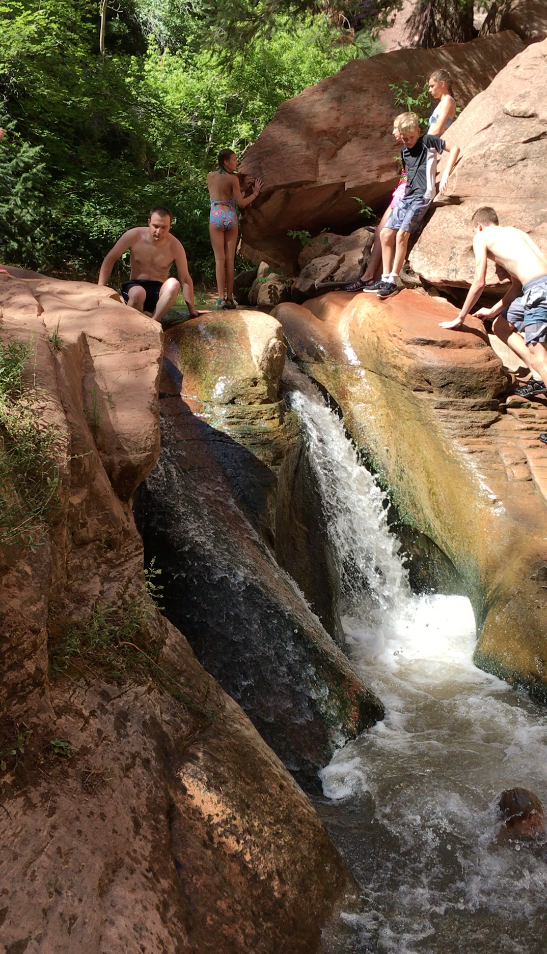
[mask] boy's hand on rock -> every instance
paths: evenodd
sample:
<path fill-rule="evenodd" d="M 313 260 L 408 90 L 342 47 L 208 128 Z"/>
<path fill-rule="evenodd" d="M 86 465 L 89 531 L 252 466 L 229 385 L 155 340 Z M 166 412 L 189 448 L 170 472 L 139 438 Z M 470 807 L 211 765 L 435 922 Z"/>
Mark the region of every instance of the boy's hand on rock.
<path fill-rule="evenodd" d="M 484 307 L 472 313 L 471 317 L 482 318 L 490 318 L 491 316 L 492 309 Z"/>
<path fill-rule="evenodd" d="M 448 182 L 448 176 L 445 174 L 443 174 L 440 181 L 439 191 L 441 194 L 445 194 L 447 190 Z"/>

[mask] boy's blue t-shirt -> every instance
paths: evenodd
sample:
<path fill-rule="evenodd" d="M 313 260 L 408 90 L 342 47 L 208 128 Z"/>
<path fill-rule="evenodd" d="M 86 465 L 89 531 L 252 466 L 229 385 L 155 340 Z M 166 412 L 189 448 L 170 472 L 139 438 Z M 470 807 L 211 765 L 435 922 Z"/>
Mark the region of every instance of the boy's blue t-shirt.
<path fill-rule="evenodd" d="M 408 179 L 405 196 L 417 195 L 432 199 L 435 194 L 435 186 L 437 159 L 437 154 L 442 154 L 445 148 L 445 141 L 437 136 L 426 134 L 418 139 L 415 145 L 411 148 L 403 146 L 401 152 L 404 167 L 407 171 Z"/>

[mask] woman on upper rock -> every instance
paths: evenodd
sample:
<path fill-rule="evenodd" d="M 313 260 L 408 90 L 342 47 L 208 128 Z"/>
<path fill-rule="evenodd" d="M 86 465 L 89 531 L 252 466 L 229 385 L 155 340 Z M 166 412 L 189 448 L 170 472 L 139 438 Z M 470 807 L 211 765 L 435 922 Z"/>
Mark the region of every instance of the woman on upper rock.
<path fill-rule="evenodd" d="M 215 259 L 218 296 L 217 307 L 225 309 L 236 309 L 233 299 L 233 291 L 235 264 L 235 256 L 238 234 L 238 220 L 235 206 L 236 202 L 241 209 L 250 204 L 260 192 L 262 180 L 258 178 L 252 180 L 248 177 L 246 182 L 253 187 L 252 194 L 244 198 L 236 172 L 238 163 L 236 154 L 230 149 L 222 149 L 218 157 L 218 168 L 207 175 L 207 182 L 211 203 L 209 223 L 209 231 Z"/>
<path fill-rule="evenodd" d="M 429 119 L 428 126 L 428 134 L 439 136 L 448 128 L 454 120 L 456 111 L 456 105 L 451 86 L 451 75 L 448 70 L 440 69 L 432 73 L 428 81 L 429 92 L 432 98 L 438 102 Z"/>

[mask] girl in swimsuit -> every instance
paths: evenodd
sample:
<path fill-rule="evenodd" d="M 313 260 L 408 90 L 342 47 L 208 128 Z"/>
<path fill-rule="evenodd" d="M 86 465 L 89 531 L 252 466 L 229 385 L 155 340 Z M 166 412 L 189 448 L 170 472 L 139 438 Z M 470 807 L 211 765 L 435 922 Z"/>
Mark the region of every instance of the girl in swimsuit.
<path fill-rule="evenodd" d="M 251 195 L 244 198 L 236 172 L 237 166 L 237 155 L 230 149 L 222 149 L 218 157 L 218 169 L 208 174 L 207 181 L 211 202 L 209 225 L 209 231 L 215 259 L 218 296 L 217 307 L 235 310 L 236 306 L 232 298 L 235 266 L 235 256 L 238 234 L 238 220 L 235 206 L 236 202 L 241 209 L 250 204 L 260 192 L 262 180 L 258 178 L 252 181 L 253 190 Z"/>
<path fill-rule="evenodd" d="M 440 69 L 431 74 L 428 82 L 428 86 L 431 97 L 438 102 L 429 119 L 428 134 L 440 136 L 454 120 L 456 111 L 456 105 L 451 86 L 451 74 L 446 70 Z"/>

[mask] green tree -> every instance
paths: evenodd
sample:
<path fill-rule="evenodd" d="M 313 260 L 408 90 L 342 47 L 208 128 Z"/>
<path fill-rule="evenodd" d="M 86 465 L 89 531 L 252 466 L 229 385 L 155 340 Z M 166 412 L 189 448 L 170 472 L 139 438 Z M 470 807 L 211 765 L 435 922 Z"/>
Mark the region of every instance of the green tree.
<path fill-rule="evenodd" d="M 277 16 L 270 39 L 258 33 L 243 51 L 237 50 L 229 57 L 203 46 L 203 3 L 178 0 L 124 0 L 105 8 L 105 55 L 99 54 L 100 3 L 81 0 L 0 0 L 4 28 L 0 36 L 0 89 L 8 135 L 0 144 L 0 173 L 4 175 L 4 219 L 11 223 L 0 231 L 0 256 L 6 261 L 62 275 L 95 277 L 102 257 L 123 230 L 145 220 L 151 205 L 168 204 L 174 211 L 174 231 L 186 245 L 194 278 L 209 278 L 212 269 L 205 176 L 221 147 L 228 145 L 238 151 L 254 140 L 282 101 L 339 69 L 347 60 L 372 50 L 332 43 L 336 36 L 324 16 L 298 20 Z M 146 53 L 134 52 L 141 42 L 149 45 Z M 160 42 L 151 30 L 164 31 Z"/>

